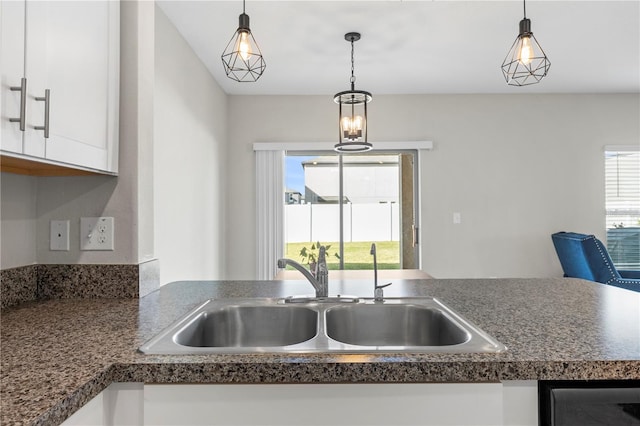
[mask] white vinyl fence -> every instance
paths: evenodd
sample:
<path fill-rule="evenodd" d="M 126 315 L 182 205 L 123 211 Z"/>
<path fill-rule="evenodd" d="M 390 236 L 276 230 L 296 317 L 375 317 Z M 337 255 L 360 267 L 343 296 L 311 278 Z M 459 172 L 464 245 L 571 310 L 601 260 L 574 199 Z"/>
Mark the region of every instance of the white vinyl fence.
<path fill-rule="evenodd" d="M 344 242 L 373 241 L 399 241 L 400 220 L 398 203 L 373 203 L 369 204 L 344 204 Z M 285 206 L 284 212 L 285 224 L 285 242 L 334 242 L 339 241 L 339 204 L 292 204 Z"/>

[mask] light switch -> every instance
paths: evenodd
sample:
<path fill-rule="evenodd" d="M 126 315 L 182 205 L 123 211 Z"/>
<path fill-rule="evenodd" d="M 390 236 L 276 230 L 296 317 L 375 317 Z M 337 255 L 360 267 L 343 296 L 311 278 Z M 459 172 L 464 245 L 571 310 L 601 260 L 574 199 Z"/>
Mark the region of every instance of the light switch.
<path fill-rule="evenodd" d="M 461 213 L 459 212 L 454 212 L 453 215 L 453 224 L 461 224 Z"/>
<path fill-rule="evenodd" d="M 70 220 L 51 220 L 50 225 L 50 251 L 69 251 L 69 228 Z"/>

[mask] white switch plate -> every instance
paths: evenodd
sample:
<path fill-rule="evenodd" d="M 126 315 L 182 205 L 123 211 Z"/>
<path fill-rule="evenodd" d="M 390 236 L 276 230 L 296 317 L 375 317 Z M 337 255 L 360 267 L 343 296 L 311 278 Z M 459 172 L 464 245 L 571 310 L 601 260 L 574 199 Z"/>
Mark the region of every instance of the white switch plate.
<path fill-rule="evenodd" d="M 461 213 L 457 212 L 454 212 L 453 215 L 453 223 L 456 224 L 461 224 Z"/>
<path fill-rule="evenodd" d="M 81 250 L 114 250 L 114 217 L 82 217 L 80 220 L 80 246 Z"/>
<path fill-rule="evenodd" d="M 51 220 L 50 225 L 50 251 L 69 251 L 69 230 L 70 220 Z"/>

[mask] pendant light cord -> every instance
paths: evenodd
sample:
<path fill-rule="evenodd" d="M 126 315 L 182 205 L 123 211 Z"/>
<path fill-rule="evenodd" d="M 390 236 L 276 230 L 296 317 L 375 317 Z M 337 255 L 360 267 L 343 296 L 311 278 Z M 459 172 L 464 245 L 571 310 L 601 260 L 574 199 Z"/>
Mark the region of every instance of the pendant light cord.
<path fill-rule="evenodd" d="M 526 18 L 526 0 L 523 0 L 523 5 L 524 15 L 525 20 Z"/>
<path fill-rule="evenodd" d="M 245 0 L 243 0 L 243 14 L 245 14 L 246 13 L 245 8 Z"/>
<path fill-rule="evenodd" d="M 351 43 L 351 76 L 350 81 L 351 85 L 351 89 L 354 90 L 355 81 L 356 79 L 354 73 L 354 41 L 352 38 Z"/>

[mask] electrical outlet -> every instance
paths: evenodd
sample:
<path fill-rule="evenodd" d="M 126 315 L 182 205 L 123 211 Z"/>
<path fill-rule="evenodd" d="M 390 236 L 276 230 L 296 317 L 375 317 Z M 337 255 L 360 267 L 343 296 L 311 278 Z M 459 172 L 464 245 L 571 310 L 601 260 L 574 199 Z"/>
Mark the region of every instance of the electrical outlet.
<path fill-rule="evenodd" d="M 51 220 L 50 225 L 50 251 L 69 251 L 69 228 L 70 220 Z"/>
<path fill-rule="evenodd" d="M 80 246 L 81 250 L 114 250 L 114 217 L 97 217 L 93 218 L 80 218 Z"/>

